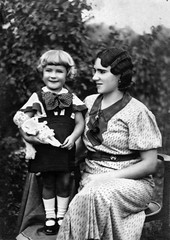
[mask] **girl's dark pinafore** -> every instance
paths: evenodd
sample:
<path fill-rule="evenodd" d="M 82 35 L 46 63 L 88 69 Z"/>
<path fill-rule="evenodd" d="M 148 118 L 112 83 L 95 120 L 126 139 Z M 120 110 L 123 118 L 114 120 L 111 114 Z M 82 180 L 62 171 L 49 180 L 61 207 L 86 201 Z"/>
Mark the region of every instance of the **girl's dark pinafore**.
<path fill-rule="evenodd" d="M 30 160 L 29 162 L 29 166 L 28 167 L 30 172 L 40 172 L 53 171 L 66 172 L 70 172 L 74 170 L 75 154 L 75 145 L 71 150 L 67 150 L 66 148 L 55 147 L 49 144 L 38 144 L 34 146 L 37 152 L 34 160 Z M 52 129 L 54 129 L 55 134 L 55 138 L 59 140 L 62 144 L 68 135 L 69 136 L 73 131 L 75 126 L 75 120 L 71 118 L 72 110 L 72 103 L 69 107 L 65 108 L 65 115 L 60 115 L 61 109 L 58 108 L 54 111 L 58 113 L 55 115 L 53 110 L 47 110 L 43 99 L 42 98 L 41 92 L 36 93 L 38 94 L 39 99 L 42 103 L 46 112 L 47 117 L 45 117 L 39 118 L 39 122 L 47 121 L 47 125 Z"/>

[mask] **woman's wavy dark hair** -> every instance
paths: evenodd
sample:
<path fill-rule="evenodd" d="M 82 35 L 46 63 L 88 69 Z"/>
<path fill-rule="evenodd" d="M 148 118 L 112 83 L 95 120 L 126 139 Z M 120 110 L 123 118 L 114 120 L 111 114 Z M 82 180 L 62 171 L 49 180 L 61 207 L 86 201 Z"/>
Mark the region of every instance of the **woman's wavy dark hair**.
<path fill-rule="evenodd" d="M 132 80 L 133 70 L 133 66 L 131 58 L 128 52 L 120 48 L 110 48 L 102 50 L 98 53 L 96 58 L 100 58 L 101 60 L 101 64 L 104 68 L 105 67 L 111 66 L 111 73 L 115 75 L 120 75 L 120 81 L 119 79 L 118 89 L 123 92 L 128 90 L 133 84 Z"/>

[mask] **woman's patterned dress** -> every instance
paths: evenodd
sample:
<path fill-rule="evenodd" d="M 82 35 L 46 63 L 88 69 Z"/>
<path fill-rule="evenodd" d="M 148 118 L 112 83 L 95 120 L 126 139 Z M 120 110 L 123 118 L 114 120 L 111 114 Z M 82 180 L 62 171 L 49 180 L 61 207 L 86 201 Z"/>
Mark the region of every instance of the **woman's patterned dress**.
<path fill-rule="evenodd" d="M 145 218 L 145 210 L 151 200 L 154 187 L 152 176 L 136 180 L 120 178 L 96 181 L 89 183 L 82 188 L 70 203 L 69 208 L 58 234 L 57 240 L 84 240 L 88 239 L 103 240 L 136 240 L 140 239 L 141 234 Z M 161 135 L 157 125 L 153 114 L 142 103 L 126 94 L 123 99 L 104 110 L 100 110 L 101 97 L 97 94 L 86 97 L 85 101 L 88 111 L 86 115 L 86 126 L 83 139 L 88 150 L 93 151 L 101 151 L 115 155 L 121 155 L 130 154 L 134 152 L 139 151 L 154 149 L 161 147 Z M 142 160 L 138 157 L 137 159 L 133 159 L 126 161 L 106 161 L 89 159 L 85 159 L 84 171 L 87 175 L 108 172 L 114 173 L 117 170 L 125 168 Z M 89 132 L 94 126 L 98 116 L 98 125 L 101 130 L 97 134 L 95 139 L 91 136 Z M 98 102 L 94 104 L 97 98 Z"/>

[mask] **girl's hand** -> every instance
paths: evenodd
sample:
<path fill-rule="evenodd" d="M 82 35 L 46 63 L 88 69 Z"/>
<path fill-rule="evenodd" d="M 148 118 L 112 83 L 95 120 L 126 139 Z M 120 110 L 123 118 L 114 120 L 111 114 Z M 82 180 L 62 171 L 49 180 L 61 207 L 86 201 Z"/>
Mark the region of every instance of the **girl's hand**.
<path fill-rule="evenodd" d="M 73 137 L 71 135 L 67 137 L 64 142 L 61 146 L 61 148 L 68 148 L 66 149 L 71 150 L 73 147 L 75 142 Z"/>
<path fill-rule="evenodd" d="M 38 137 L 33 135 L 29 135 L 26 133 L 20 128 L 19 130 L 21 135 L 25 140 L 26 141 L 29 143 L 34 144 L 41 144 L 39 143 L 43 144 L 42 143 Z"/>
<path fill-rule="evenodd" d="M 26 135 L 28 136 L 24 139 L 28 142 L 34 144 L 43 144 L 43 142 L 36 136 L 30 135 Z"/>

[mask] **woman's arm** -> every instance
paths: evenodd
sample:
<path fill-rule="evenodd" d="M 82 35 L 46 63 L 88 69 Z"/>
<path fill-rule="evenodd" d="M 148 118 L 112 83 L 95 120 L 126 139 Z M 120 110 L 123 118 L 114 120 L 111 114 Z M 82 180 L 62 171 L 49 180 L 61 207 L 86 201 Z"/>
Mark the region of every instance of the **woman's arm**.
<path fill-rule="evenodd" d="M 155 173 L 155 172 L 157 168 L 158 161 L 157 160 L 157 150 L 155 149 L 151 149 L 153 150 L 141 151 L 141 153 L 140 151 L 141 161 L 137 163 L 126 168 L 120 169 L 122 170 L 117 170 L 114 174 L 116 178 L 122 178 L 137 179 L 142 178 L 151 174 Z"/>
<path fill-rule="evenodd" d="M 82 178 L 82 185 L 84 185 L 91 181 L 96 180 L 102 180 L 102 181 L 114 178 L 119 178 L 134 179 L 138 179 L 143 178 L 149 175 L 154 173 L 156 171 L 158 162 L 157 159 L 157 150 L 155 149 L 151 149 L 153 150 L 141 151 L 141 153 L 140 151 L 141 161 L 134 164 L 125 168 L 118 170 L 114 170 L 108 173 L 96 174 L 87 174 L 86 176 L 86 172 Z"/>

